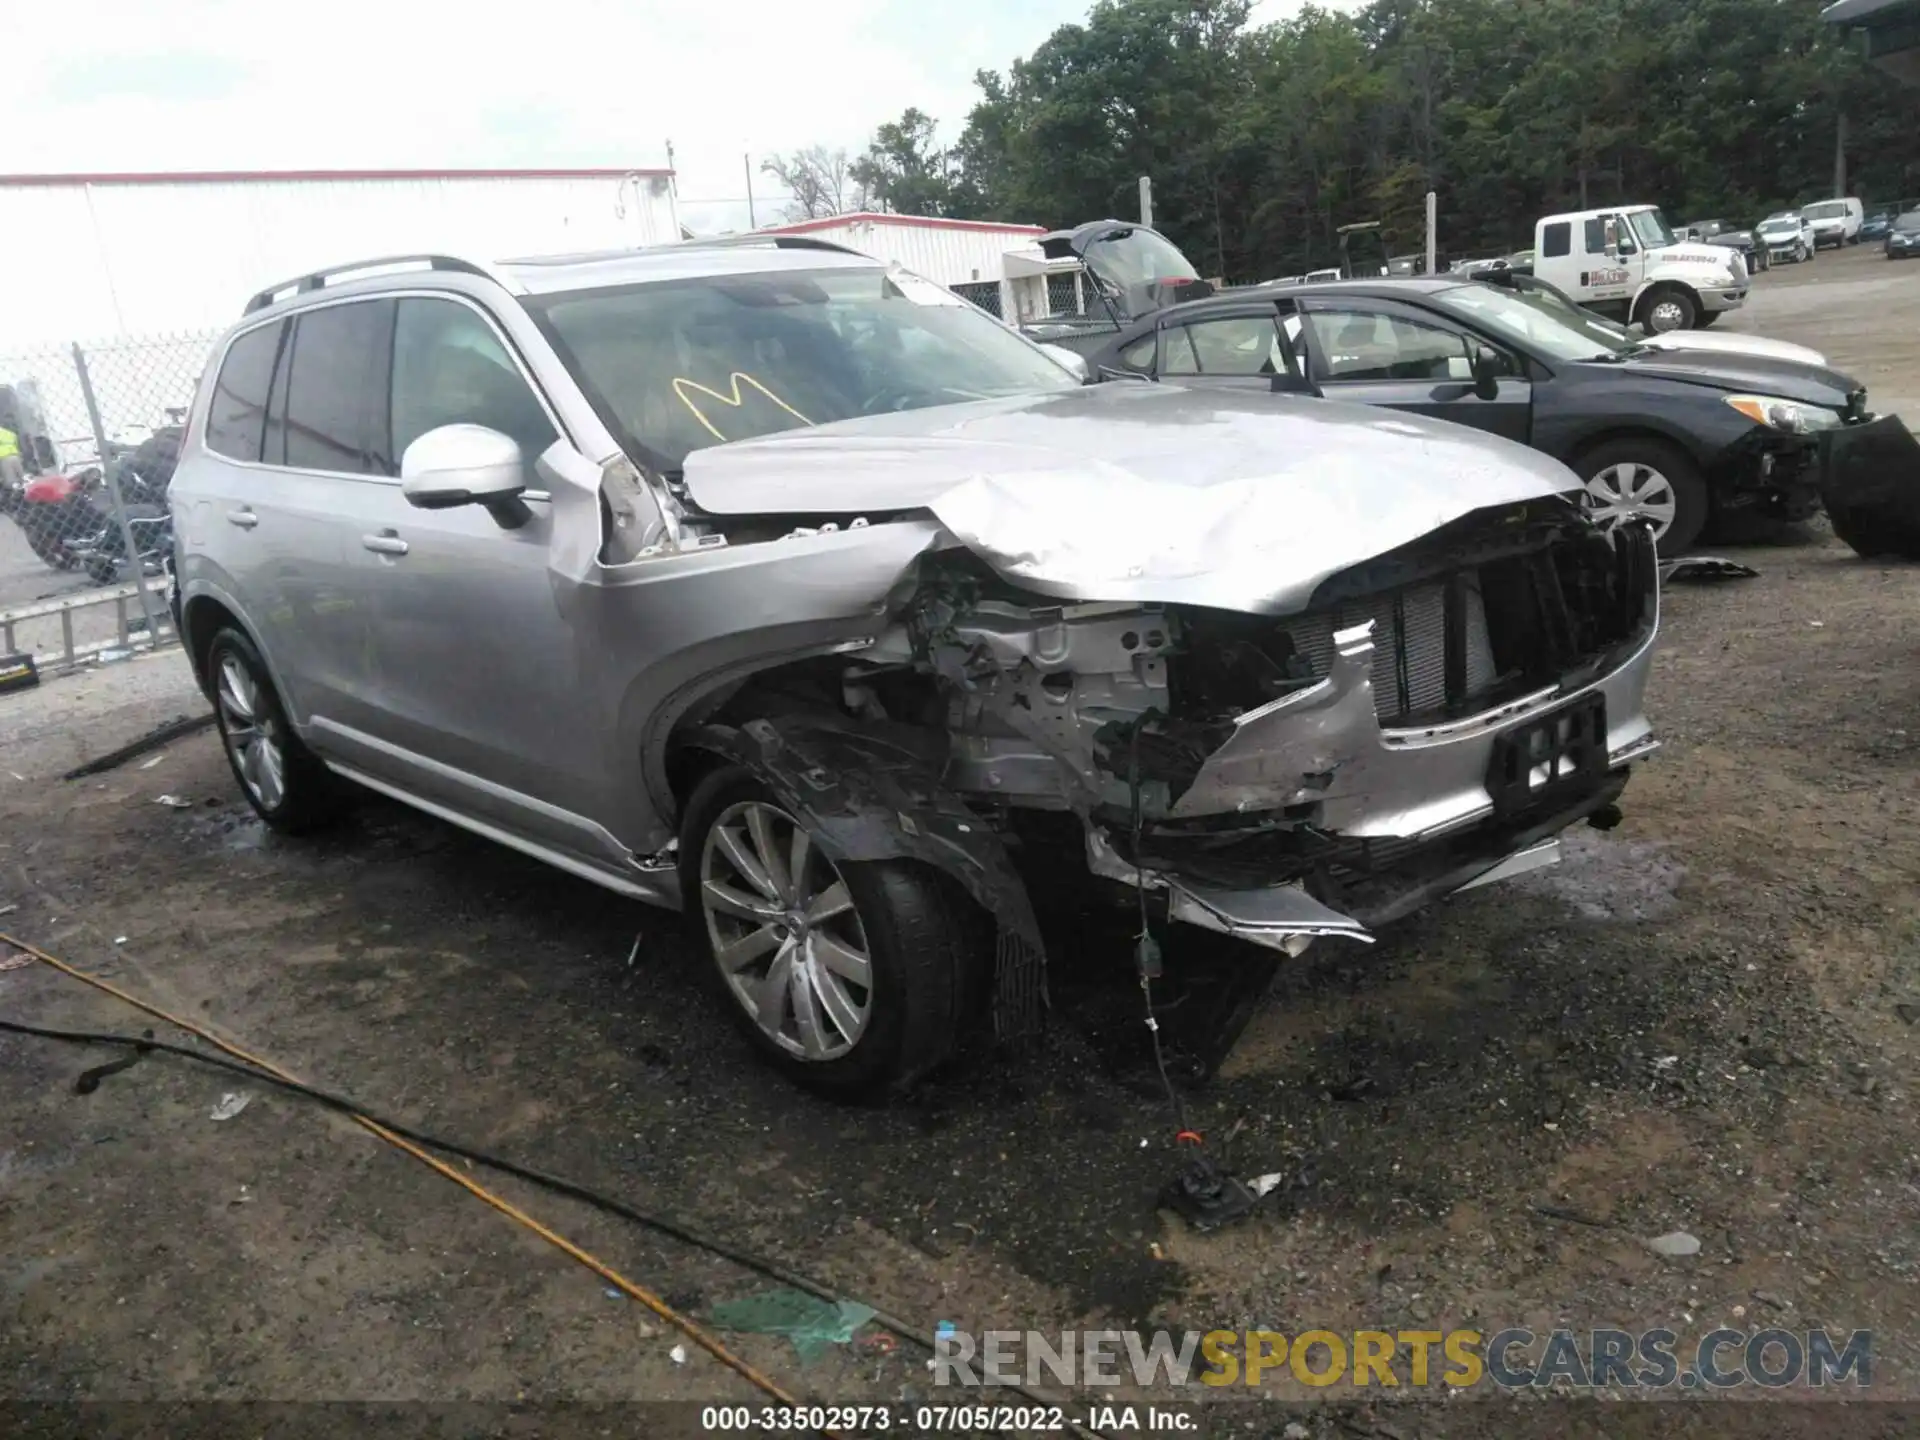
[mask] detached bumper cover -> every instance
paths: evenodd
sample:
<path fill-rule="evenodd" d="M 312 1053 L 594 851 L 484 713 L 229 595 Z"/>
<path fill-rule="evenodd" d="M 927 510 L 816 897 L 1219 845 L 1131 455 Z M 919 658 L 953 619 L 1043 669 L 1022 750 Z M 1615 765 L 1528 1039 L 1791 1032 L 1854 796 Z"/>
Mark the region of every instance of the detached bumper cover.
<path fill-rule="evenodd" d="M 1822 497 L 1837 534 L 1862 554 L 1920 557 L 1920 444 L 1897 416 L 1885 417 L 1824 432 Z"/>

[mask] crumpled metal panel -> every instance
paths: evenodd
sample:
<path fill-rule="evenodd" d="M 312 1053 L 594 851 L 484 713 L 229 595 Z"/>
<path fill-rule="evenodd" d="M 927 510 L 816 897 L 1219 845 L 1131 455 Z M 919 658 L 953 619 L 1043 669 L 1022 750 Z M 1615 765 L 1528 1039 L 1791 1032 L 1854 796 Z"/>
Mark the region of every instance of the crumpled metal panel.
<path fill-rule="evenodd" d="M 1320 581 L 1353 564 L 1400 547 L 1476 510 L 1579 491 L 1573 472 L 1541 453 L 1467 428 L 1361 406 L 1261 393 L 1184 390 L 1172 385 L 1112 384 L 1043 395 L 871 417 L 696 451 L 685 462 L 690 497 L 708 514 L 877 514 L 923 508 L 1009 580 L 1041 594 L 1067 599 L 1185 603 L 1276 615 L 1302 609 Z"/>

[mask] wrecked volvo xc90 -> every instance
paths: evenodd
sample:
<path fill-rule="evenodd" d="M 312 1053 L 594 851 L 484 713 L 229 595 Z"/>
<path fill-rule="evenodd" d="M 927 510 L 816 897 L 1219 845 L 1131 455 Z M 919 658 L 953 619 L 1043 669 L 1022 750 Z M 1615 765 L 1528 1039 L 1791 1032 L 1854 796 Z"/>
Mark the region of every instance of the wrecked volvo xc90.
<path fill-rule="evenodd" d="M 308 276 L 257 297 L 207 369 L 173 486 L 181 627 L 243 790 L 269 823 L 296 831 L 328 816 L 346 779 L 386 792 L 633 897 L 689 909 L 718 992 L 766 1055 L 815 1085 L 848 1093 L 924 1073 L 974 1024 L 1030 1030 L 1044 1005 L 1045 945 L 1028 887 L 1037 867 L 1149 902 L 1154 923 L 1200 926 L 1295 955 L 1318 936 L 1354 938 L 1437 897 L 1550 861 L 1557 831 L 1610 807 L 1652 740 L 1641 699 L 1658 610 L 1653 548 L 1643 528 L 1599 532 L 1583 518 L 1573 473 L 1532 451 L 1463 428 L 1310 399 L 1080 383 L 1043 351 L 930 283 L 830 247 L 763 240 L 484 267 L 439 256 Z"/>

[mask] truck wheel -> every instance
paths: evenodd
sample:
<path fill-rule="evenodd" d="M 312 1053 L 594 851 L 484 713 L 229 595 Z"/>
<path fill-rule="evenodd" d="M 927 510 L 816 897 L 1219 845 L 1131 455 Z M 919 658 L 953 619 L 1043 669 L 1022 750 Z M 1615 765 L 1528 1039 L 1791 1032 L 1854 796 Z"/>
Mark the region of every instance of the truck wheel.
<path fill-rule="evenodd" d="M 1658 334 L 1692 328 L 1696 322 L 1699 310 L 1693 298 L 1684 290 L 1671 286 L 1660 286 L 1649 292 L 1640 305 L 1640 317 L 1648 332 Z"/>
<path fill-rule="evenodd" d="M 1657 548 L 1670 556 L 1692 546 L 1709 517 L 1709 498 L 1706 483 L 1691 459 L 1670 443 L 1647 437 L 1629 436 L 1601 443 L 1578 458 L 1574 467 L 1586 485 L 1586 503 L 1595 520 L 1610 529 L 1631 519 L 1644 518 L 1652 524 Z"/>
<path fill-rule="evenodd" d="M 910 860 L 835 864 L 806 829 L 748 769 L 730 764 L 705 776 L 687 802 L 679 841 L 681 895 L 711 982 L 739 1029 L 775 1067 L 806 1087 L 840 1099 L 870 1099 L 918 1079 L 949 1058 L 967 1022 L 986 967 L 985 915 L 949 889 L 935 870 Z"/>

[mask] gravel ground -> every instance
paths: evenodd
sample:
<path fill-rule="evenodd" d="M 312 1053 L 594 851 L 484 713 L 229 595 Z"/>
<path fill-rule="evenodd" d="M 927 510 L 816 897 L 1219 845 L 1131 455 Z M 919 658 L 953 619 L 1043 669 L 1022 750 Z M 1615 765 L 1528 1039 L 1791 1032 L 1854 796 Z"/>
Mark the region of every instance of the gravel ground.
<path fill-rule="evenodd" d="M 907 1104 L 851 1111 L 802 1096 L 763 1073 L 703 995 L 671 917 L 644 910 L 433 821 L 372 801 L 336 836 L 297 845 L 265 834 L 241 805 L 211 735 L 169 746 L 160 762 L 65 786 L 50 775 L 199 704 L 176 656 L 131 662 L 0 702 L 0 925 L 369 1105 L 754 1244 L 894 1313 L 969 1329 L 1160 1325 L 1236 1329 L 1668 1326 L 1690 1336 L 1722 1324 L 1873 1329 L 1875 1392 L 1920 1399 L 1920 1127 L 1913 1110 L 1920 993 L 1920 569 L 1860 562 L 1817 526 L 1738 551 L 1760 579 L 1669 591 L 1650 705 L 1666 746 L 1632 781 L 1619 829 L 1575 834 L 1562 867 L 1458 898 L 1364 947 L 1321 946 L 1291 968 L 1193 1117 L 1240 1173 L 1283 1172 L 1289 1183 L 1247 1222 L 1201 1236 L 1154 1209 L 1176 1155 L 1126 974 L 1125 938 L 1095 927 L 1063 950 L 1052 1053 L 1028 1067 L 965 1069 Z M 30 1399 L 754 1399 L 746 1384 L 699 1351 L 676 1363 L 673 1333 L 599 1279 L 420 1166 L 303 1102 L 154 1056 L 76 1096 L 74 1078 L 105 1055 L 0 1035 L 0 1393 Z M 1820 345 L 1869 384 L 1877 408 L 1920 407 L 1913 272 L 1852 251 L 1762 277 L 1740 327 Z M 732 1266 L 512 1181 L 499 1190 L 690 1312 L 767 1287 Z M 928 1393 L 917 1356 L 841 1347 L 804 1368 L 784 1342 L 743 1335 L 738 1350 L 806 1395 L 861 1402 Z M 0 975 L 0 1017 L 126 1031 L 147 1021 L 35 966 Z M 1516 1434 L 1512 1405 L 1450 1406 L 1420 1434 Z M 1677 1230 L 1700 1239 L 1697 1256 L 1665 1259 L 1644 1242 Z M 1169 961 L 1204 973 L 1220 953 L 1189 940 Z M 253 1097 L 237 1119 L 208 1118 L 234 1089 Z M 1289 1377 L 1269 1393 L 1311 1398 Z"/>

